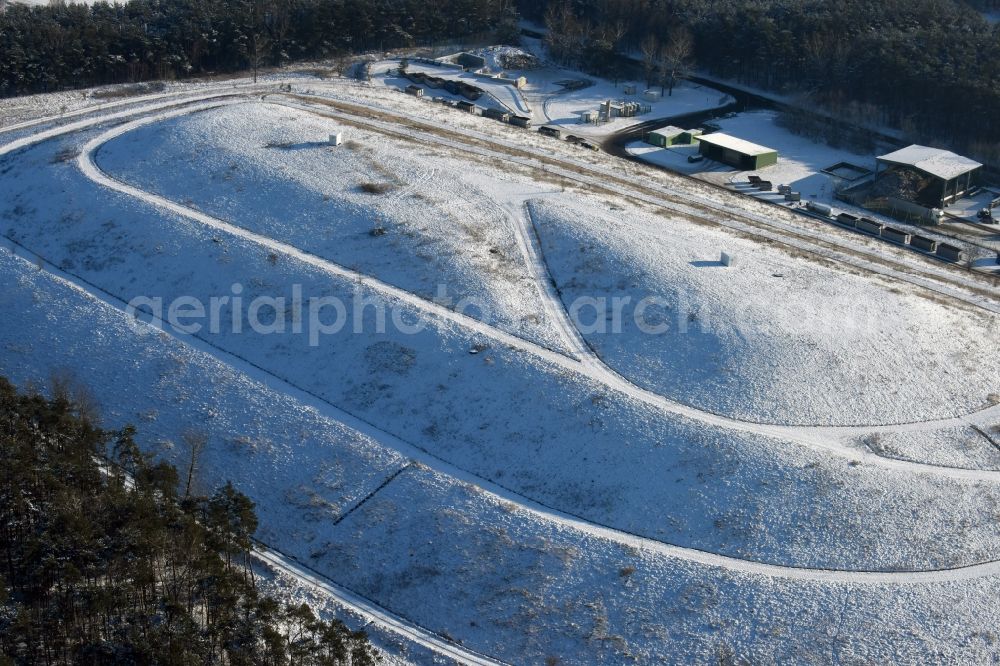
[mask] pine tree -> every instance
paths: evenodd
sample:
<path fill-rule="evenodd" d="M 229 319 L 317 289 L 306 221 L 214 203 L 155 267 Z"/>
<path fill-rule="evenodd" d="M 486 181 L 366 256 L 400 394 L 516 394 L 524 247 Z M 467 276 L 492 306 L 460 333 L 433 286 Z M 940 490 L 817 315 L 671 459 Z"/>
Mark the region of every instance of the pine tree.
<path fill-rule="evenodd" d="M 365 634 L 351 631 L 340 622 L 318 619 L 306 605 L 284 608 L 256 590 L 250 559 L 257 519 L 252 502 L 229 482 L 208 498 L 178 495 L 178 473 L 170 464 L 153 462 L 136 446 L 134 428 L 108 433 L 95 428 L 91 417 L 60 389 L 50 401 L 36 395 L 19 395 L 6 380 L 0 379 L 0 548 L 3 570 L 0 580 L 0 651 L 17 663 L 43 663 L 280 664 L 312 664 L 375 663 Z"/>

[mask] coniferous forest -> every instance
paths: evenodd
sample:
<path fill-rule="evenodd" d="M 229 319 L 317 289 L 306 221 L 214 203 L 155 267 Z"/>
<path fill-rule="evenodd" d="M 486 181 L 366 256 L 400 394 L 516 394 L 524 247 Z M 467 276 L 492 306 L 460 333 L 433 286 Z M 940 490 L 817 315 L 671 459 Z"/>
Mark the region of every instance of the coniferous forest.
<path fill-rule="evenodd" d="M 0 14 L 0 97 L 82 86 L 205 75 L 390 48 L 420 46 L 453 39 L 516 41 L 518 16 L 550 24 L 555 56 L 598 73 L 609 68 L 617 56 L 653 53 L 674 72 L 693 66 L 724 78 L 788 94 L 797 95 L 848 120 L 903 129 L 916 138 L 947 142 L 983 155 L 993 155 L 1000 143 L 1000 29 L 980 13 L 1000 6 L 998 0 L 564 0 L 488 0 L 379 0 L 132 0 L 125 4 L 26 6 L 8 2 Z"/>
<path fill-rule="evenodd" d="M 11 3 L 0 14 L 0 96 L 50 91 L 62 88 L 185 77 L 250 69 L 253 65 L 274 66 L 301 59 L 322 58 L 379 49 L 424 45 L 448 38 L 495 34 L 500 30 L 517 33 L 513 12 L 503 0 L 395 0 L 375 2 L 371 0 L 134 0 L 117 6 L 100 2 L 91 6 L 64 3 L 32 7 Z"/>
<path fill-rule="evenodd" d="M 1000 159 L 1000 24 L 991 24 L 980 12 L 1000 7 L 995 0 L 664 0 L 520 0 L 519 9 L 526 18 L 550 25 L 561 59 L 571 62 L 607 61 L 602 55 L 607 49 L 641 58 L 648 52 L 654 61 L 692 66 L 722 78 L 797 97 L 853 122 L 904 129 L 911 137 L 935 143 L 944 143 Z"/>
<path fill-rule="evenodd" d="M 258 522 L 251 501 L 228 484 L 206 497 L 181 492 L 176 468 L 144 457 L 134 442 L 132 428 L 108 433 L 94 426 L 83 401 L 72 401 L 65 390 L 55 390 L 53 399 L 19 393 L 0 377 L 0 555 L 4 574 L 0 578 L 0 663 L 265 664 L 375 664 L 375 657 L 363 633 L 353 632 L 337 620 L 327 622 L 314 616 L 308 605 L 286 606 L 259 592 L 250 562 L 251 538 Z"/>

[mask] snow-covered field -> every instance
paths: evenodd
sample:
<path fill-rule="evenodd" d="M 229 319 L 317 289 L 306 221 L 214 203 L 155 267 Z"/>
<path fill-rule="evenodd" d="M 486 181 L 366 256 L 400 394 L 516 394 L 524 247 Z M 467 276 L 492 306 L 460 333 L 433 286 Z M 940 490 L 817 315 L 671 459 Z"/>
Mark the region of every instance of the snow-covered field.
<path fill-rule="evenodd" d="M 824 266 L 711 229 L 693 228 L 677 233 L 678 220 L 596 205 L 582 206 L 549 200 L 532 202 L 532 211 L 549 267 L 567 305 L 581 298 L 628 299 L 621 316 L 594 327 L 587 339 L 607 363 L 645 387 L 706 409 L 747 419 L 783 423 L 891 423 L 945 418 L 977 410 L 988 403 L 1000 372 L 1000 359 L 990 352 L 1000 337 L 997 318 L 953 307 L 919 295 L 898 293 L 891 285 Z M 734 266 L 725 267 L 719 261 L 722 251 L 736 257 Z M 648 310 L 634 314 L 649 296 Z M 587 324 L 592 324 L 591 308 L 585 311 Z"/>
<path fill-rule="evenodd" d="M 561 126 L 567 131 L 589 136 L 605 136 L 624 129 L 634 124 L 650 120 L 676 116 L 723 107 L 732 102 L 732 98 L 716 90 L 689 82 L 683 81 L 675 88 L 672 95 L 664 95 L 655 101 L 648 101 L 637 95 L 624 95 L 624 86 L 629 83 L 616 84 L 601 80 L 594 80 L 594 85 L 578 90 L 555 93 L 546 100 L 543 107 L 543 115 L 549 124 Z M 586 111 L 597 111 L 601 103 L 609 99 L 616 101 L 636 101 L 651 108 L 649 112 L 633 118 L 616 118 L 610 122 L 598 124 L 580 124 L 580 113 Z M 552 80 L 560 74 L 568 77 L 568 72 L 557 72 L 555 76 L 549 75 L 537 84 L 543 90 L 558 90 Z M 644 86 L 642 82 L 631 82 L 641 95 Z"/>
<path fill-rule="evenodd" d="M 1000 469 L 1000 432 L 995 428 L 984 428 L 977 426 L 958 426 L 929 433 L 890 432 L 868 436 L 865 440 L 866 447 L 882 455 L 903 460 L 919 460 L 941 465 L 984 470 Z"/>
<path fill-rule="evenodd" d="M 676 543 L 764 561 L 849 568 L 915 566 L 953 555 L 932 545 L 945 538 L 935 525 L 968 520 L 984 509 L 972 503 L 942 502 L 941 510 L 910 516 L 913 500 L 905 486 L 896 487 L 879 507 L 871 507 L 859 489 L 885 484 L 882 469 L 845 468 L 847 461 L 799 450 L 796 444 L 727 431 L 662 414 L 583 374 L 573 373 L 469 328 L 433 318 L 423 332 L 408 334 L 391 325 L 378 334 L 375 310 L 366 307 L 358 318 L 352 304 L 380 297 L 366 286 L 230 232 L 209 229 L 116 194 L 102 197 L 72 162 L 52 164 L 66 147 L 52 141 L 18 155 L 22 171 L 4 181 L 3 195 L 14 207 L 5 211 L 8 237 L 126 303 L 137 296 L 160 296 L 168 303 L 185 296 L 207 304 L 213 296 L 240 294 L 246 304 L 259 295 L 292 298 L 297 284 L 305 297 L 336 297 L 349 304 L 348 326 L 311 347 L 305 334 L 265 332 L 202 329 L 198 337 L 450 463 L 553 507 L 609 526 Z M 45 185 L 48 196 L 29 211 L 20 204 L 32 195 L 32 165 L 50 172 L 64 191 Z M 768 484 L 787 475 L 775 455 L 788 455 L 814 464 L 793 483 Z M 414 304 L 388 296 L 381 299 L 408 324 L 423 315 Z M 990 525 L 978 538 L 980 546 L 956 555 L 962 563 L 979 560 L 994 538 Z M 880 541 L 857 539 L 850 520 L 879 524 Z M 888 531 L 907 535 L 917 527 L 929 539 L 909 546 L 885 538 Z M 845 474 L 855 478 L 835 501 L 829 498 L 831 480 Z M 963 484 L 948 484 L 935 492 L 940 497 L 963 497 Z M 824 525 L 821 533 L 802 528 L 805 524 Z M 800 502 L 788 503 L 789 493 L 801 494 Z M 222 321 L 229 321 L 231 308 L 224 308 Z M 758 524 L 760 514 L 771 516 L 766 524 Z"/>
<path fill-rule="evenodd" d="M 976 660 L 993 649 L 987 622 L 996 592 L 994 577 L 934 584 L 860 583 L 785 580 L 780 576 L 733 572 L 661 554 L 642 545 L 604 539 L 551 523 L 512 502 L 454 478 L 413 465 L 339 524 L 334 522 L 383 476 L 400 469 L 404 459 L 299 399 L 159 333 L 136 334 L 125 317 L 52 279 L 46 271 L 3 252 L 0 257 L 3 280 L 19 288 L 5 295 L 4 306 L 19 312 L 19 324 L 2 330 L 2 365 L 19 383 L 44 382 L 49 368 L 68 373 L 95 389 L 109 422 L 138 421 L 143 445 L 176 461 L 184 459 L 177 433 L 193 426 L 210 436 L 201 483 L 210 485 L 229 479 L 250 492 L 262 517 L 261 537 L 385 607 L 478 650 L 518 663 L 557 656 L 569 663 L 618 661 L 632 656 L 642 661 L 659 661 L 681 654 L 698 661 L 722 649 L 763 659 L 819 658 L 843 650 L 864 660 L 921 655 L 929 640 L 945 658 Z M 828 634 L 830 615 L 837 615 L 841 634 Z M 863 489 L 869 501 L 883 492 Z M 823 501 L 840 482 L 832 479 Z M 900 622 L 915 632 L 899 634 Z M 966 547 L 964 538 L 950 548 Z"/>
<path fill-rule="evenodd" d="M 803 199 L 833 202 L 836 188 L 847 183 L 821 171 L 840 162 L 846 162 L 875 172 L 875 160 L 873 155 L 855 153 L 848 150 L 835 148 L 793 133 L 781 126 L 778 121 L 778 113 L 771 111 L 753 111 L 715 120 L 721 131 L 779 151 L 779 163 L 758 171 L 741 173 L 731 178 L 731 182 L 745 181 L 747 176 L 753 174 L 766 178 L 776 184 L 786 184 L 802 194 Z"/>
<path fill-rule="evenodd" d="M 302 111 L 264 104 L 246 104 L 215 109 L 137 129 L 102 146 L 97 163 L 112 175 L 135 186 L 208 213 L 430 299 L 439 298 L 470 302 L 469 309 L 505 329 L 551 347 L 559 344 L 553 330 L 538 315 L 542 306 L 520 255 L 506 209 L 483 185 L 486 177 L 435 156 L 436 150 L 344 126 Z M 336 149 L 326 144 L 330 133 L 343 130 L 346 143 Z M 385 187 L 385 192 L 367 193 L 361 188 L 368 183 Z"/>
<path fill-rule="evenodd" d="M 137 422 L 144 449 L 178 462 L 185 430 L 201 431 L 210 439 L 200 483 L 210 486 L 230 478 L 257 502 L 263 540 L 386 610 L 441 638 L 507 663 L 920 661 L 981 662 L 994 655 L 1000 488 L 1000 457 L 994 444 L 1000 389 L 998 315 L 907 283 L 873 276 L 605 192 L 597 196 L 552 175 L 425 141 L 330 119 L 270 96 L 265 103 L 222 99 L 179 109 L 110 108 L 0 134 L 3 143 L 48 129 L 50 138 L 0 155 L 0 304 L 8 315 L 0 329 L 0 370 L 21 385 L 43 386 L 52 374 L 73 374 L 99 397 L 108 426 Z M 607 158 L 401 95 L 385 88 L 305 81 L 296 87 L 373 108 L 428 115 L 460 139 L 475 131 L 581 163 L 608 164 Z M 132 323 L 124 304 L 140 296 L 204 303 L 223 296 L 221 326 L 190 333 Z M 345 303 L 342 328 L 308 340 L 315 321 L 295 308 L 296 294 Z M 404 660 L 426 663 L 434 648 L 378 625 L 379 644 Z M 323 605 L 323 590 L 294 577 L 275 586 Z M 244 310 L 233 327 L 234 297 L 265 302 L 254 331 Z M 631 315 L 645 297 L 647 323 L 672 325 L 666 332 L 639 332 Z M 621 332 L 601 332 L 599 322 L 614 327 L 615 297 L 630 296 Z M 335 130 L 345 131 L 344 146 L 324 145 Z M 716 265 L 722 250 L 736 255 L 734 267 Z M 465 296 L 484 306 L 467 312 L 455 302 Z M 648 180 L 692 188 L 661 173 Z M 379 329 L 380 306 L 397 319 Z"/>

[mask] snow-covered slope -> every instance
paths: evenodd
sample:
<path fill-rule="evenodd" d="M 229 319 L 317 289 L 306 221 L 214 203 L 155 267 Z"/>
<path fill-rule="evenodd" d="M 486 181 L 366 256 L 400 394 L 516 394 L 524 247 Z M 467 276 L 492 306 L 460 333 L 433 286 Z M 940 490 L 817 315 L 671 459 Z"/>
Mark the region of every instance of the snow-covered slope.
<path fill-rule="evenodd" d="M 381 299 L 406 325 L 425 320 L 424 330 L 411 333 L 393 325 L 378 333 L 374 308 L 365 308 L 358 319 L 349 308 L 347 323 L 339 333 L 321 336 L 316 347 L 289 325 L 286 331 L 202 330 L 199 337 L 448 462 L 548 505 L 595 522 L 676 544 L 774 563 L 845 568 L 912 568 L 982 561 L 995 546 L 1000 527 L 983 519 L 995 500 L 992 487 L 970 494 L 979 484 L 929 475 L 917 484 L 908 482 L 913 473 L 870 465 L 851 465 L 849 456 L 831 457 L 825 450 L 676 417 L 540 355 L 527 353 L 457 322 L 430 315 L 415 303 L 382 295 Z M 292 298 L 297 284 L 305 297 L 337 297 L 348 303 L 380 297 L 362 284 L 247 238 L 169 214 L 120 194 L 104 192 L 60 156 L 86 136 L 43 144 L 15 155 L 20 167 L 0 184 L 7 208 L 1 211 L 8 236 L 126 303 L 137 296 L 191 297 L 207 304 L 213 297 L 234 295 L 238 283 L 244 304 L 259 296 Z"/>
<path fill-rule="evenodd" d="M 266 104 L 245 104 L 220 108 L 140 128 L 104 145 L 97 156 L 98 165 L 121 180 L 326 258 L 430 299 L 449 299 L 456 308 L 462 300 L 470 303 L 467 310 L 511 332 L 552 347 L 558 344 L 519 256 L 506 211 L 453 162 L 437 158 L 433 150 L 348 127 L 302 111 Z M 330 133 L 344 131 L 345 145 L 335 148 L 326 145 Z M 361 187 L 370 183 L 386 187 L 383 193 L 366 193 Z M 377 228 L 385 235 L 372 235 Z"/>
<path fill-rule="evenodd" d="M 136 421 L 142 446 L 179 463 L 184 457 L 178 435 L 193 427 L 209 436 L 200 483 L 210 486 L 230 479 L 254 499 L 261 518 L 261 536 L 333 579 L 436 632 L 511 663 L 542 663 L 550 656 L 564 663 L 707 662 L 729 654 L 760 662 L 919 662 L 931 651 L 946 663 L 982 663 L 995 651 L 993 619 L 998 578 L 990 576 L 947 582 L 913 583 L 856 581 L 822 582 L 792 576 L 739 572 L 664 555 L 641 546 L 605 539 L 548 521 L 475 485 L 413 465 L 341 521 L 350 498 L 363 498 L 404 462 L 393 452 L 272 385 L 153 330 L 135 329 L 125 316 L 52 278 L 49 273 L 0 249 L 0 280 L 17 288 L 0 292 L 0 306 L 19 315 L 0 329 L 0 369 L 21 384 L 43 385 L 51 368 L 88 385 L 100 402 L 108 427 Z M 424 664 L 433 657 L 400 644 L 399 651 Z M 854 530 L 871 529 L 873 539 L 884 538 L 880 527 L 855 525 Z M 294 593 L 324 605 L 314 590 Z M 868 488 L 868 502 L 878 504 L 884 496 Z M 961 538 L 949 546 L 959 550 L 968 544 Z M 830 502 L 839 480 L 823 498 Z M 706 480 L 705 493 L 718 491 Z"/>
<path fill-rule="evenodd" d="M 705 227 L 699 228 L 672 218 L 546 199 L 533 202 L 530 207 L 547 262 L 567 305 L 581 298 L 606 299 L 608 314 L 612 314 L 612 299 L 630 299 L 620 310 L 620 331 L 608 320 L 605 326 L 593 326 L 594 307 L 581 307 L 581 322 L 593 332 L 585 336 L 607 363 L 643 386 L 701 408 L 748 419 L 780 423 L 892 423 L 935 419 L 976 411 L 995 399 L 1000 380 L 1000 357 L 991 351 L 1000 337 L 1000 321 L 990 314 L 957 307 L 891 285 Z M 726 268 L 719 263 L 722 251 L 735 256 L 735 265 Z"/>
<path fill-rule="evenodd" d="M 987 661 L 996 651 L 992 628 L 998 571 L 1000 476 L 988 437 L 973 442 L 971 423 L 988 435 L 997 409 L 934 423 L 918 420 L 978 410 L 996 389 L 995 324 L 986 314 L 929 298 L 911 284 L 864 276 L 681 218 L 651 215 L 610 193 L 596 200 L 537 170 L 469 156 L 452 147 L 348 129 L 357 146 L 319 147 L 333 125 L 274 100 L 119 126 L 122 116 L 7 153 L 0 152 L 0 262 L 0 308 L 0 371 L 20 384 L 44 385 L 50 374 L 73 375 L 99 398 L 109 427 L 138 420 L 144 449 L 179 462 L 186 429 L 204 432 L 209 442 L 199 483 L 209 486 L 231 479 L 258 503 L 263 539 L 396 615 L 507 663 L 605 663 L 733 660 L 781 662 Z M 611 370 L 580 341 L 558 309 L 618 295 L 666 297 L 646 314 L 688 325 L 678 351 L 626 328 L 617 338 L 588 331 L 587 306 L 576 321 Z M 187 334 L 135 324 L 122 310 L 136 295 L 202 302 L 239 295 L 244 307 L 239 330 L 229 322 L 233 301 L 222 303 L 222 326 Z M 297 288 L 304 297 L 336 298 L 347 304 L 344 327 L 310 342 L 289 299 L 257 311 L 263 327 L 249 327 L 246 308 L 256 297 L 293 299 Z M 428 300 L 438 278 L 497 305 L 498 319 L 465 317 Z M 478 260 L 484 246 L 501 250 L 509 276 Z M 353 191 L 360 183 L 384 181 L 396 186 L 380 197 Z M 364 88 L 355 101 L 391 102 L 385 89 Z M 507 141 L 538 142 L 540 137 L 488 126 Z M 372 236 L 365 225 L 374 215 L 398 232 Z M 431 193 L 433 198 L 391 197 L 410 183 Z M 398 317 L 384 331 L 375 326 L 379 303 Z M 721 249 L 737 255 L 732 269 L 713 265 Z M 482 235 L 456 227 L 456 206 Z M 285 330 L 267 329 L 280 313 L 292 315 Z M 896 428 L 869 425 L 897 420 L 919 421 Z M 94 165 L 91 151 L 115 136 Z M 859 422 L 857 429 L 808 425 Z M 482 121 L 456 115 L 454 127 Z M 522 208 L 527 199 L 540 239 Z M 138 187 L 113 181 L 98 165 Z M 529 327 L 517 313 L 539 313 Z M 869 326 L 848 327 L 846 314 Z M 760 425 L 766 419 L 802 426 Z"/>

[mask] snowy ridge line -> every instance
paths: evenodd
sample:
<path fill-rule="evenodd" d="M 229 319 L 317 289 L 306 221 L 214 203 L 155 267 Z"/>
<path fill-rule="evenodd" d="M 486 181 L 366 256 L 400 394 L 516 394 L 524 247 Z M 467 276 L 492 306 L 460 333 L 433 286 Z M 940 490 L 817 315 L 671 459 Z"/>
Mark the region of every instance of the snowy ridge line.
<path fill-rule="evenodd" d="M 349 516 L 377 494 L 404 472 L 412 467 L 414 464 L 411 460 L 390 475 L 367 495 L 355 504 L 340 516 L 333 521 L 333 525 L 338 525 Z"/>
<path fill-rule="evenodd" d="M 370 623 L 396 634 L 433 652 L 462 664 L 474 666 L 509 666 L 507 663 L 462 646 L 386 609 L 370 599 L 333 581 L 328 577 L 296 559 L 254 538 L 253 556 L 272 569 L 282 572 L 352 610 Z"/>
<path fill-rule="evenodd" d="M 433 132 L 445 130 L 420 120 L 401 117 L 392 113 L 381 113 L 381 117 L 395 117 L 409 124 L 405 132 L 394 128 L 391 122 L 356 115 L 350 111 L 311 108 L 307 105 L 285 104 L 290 106 L 373 127 L 413 139 L 418 135 L 423 139 L 475 154 L 496 158 L 553 173 L 568 179 L 606 190 L 610 181 L 626 186 L 630 191 L 616 193 L 719 226 L 761 237 L 807 252 L 874 273 L 909 283 L 1000 315 L 1000 302 L 953 289 L 939 283 L 941 281 L 975 291 L 986 288 L 983 283 L 935 266 L 916 266 L 878 251 L 857 244 L 857 239 L 832 239 L 809 235 L 806 229 L 764 217 L 749 211 L 735 212 L 725 205 L 694 194 L 647 185 L 596 166 L 568 158 L 558 157 L 475 132 L 453 127 L 446 128 L 449 133 L 484 142 L 532 157 L 520 157 L 436 136 Z M 358 109 L 357 105 L 336 101 L 327 97 L 290 95 L 295 99 L 334 108 L 340 105 Z M 414 131 L 412 125 L 422 125 L 432 133 Z M 688 203 L 662 199 L 666 195 Z M 706 212 L 722 215 L 723 219 L 710 216 Z M 689 205 L 698 206 L 709 211 L 693 209 Z M 596 174 L 599 178 L 588 176 L 582 172 Z M 572 167 L 553 166 L 553 162 Z"/>
<path fill-rule="evenodd" d="M 937 430 L 942 428 L 967 425 L 971 418 L 1000 417 L 1000 404 L 969 415 L 901 424 L 876 426 L 795 426 L 745 421 L 703 410 L 675 401 L 633 384 L 606 366 L 580 362 L 561 353 L 513 335 L 472 317 L 455 311 L 372 277 L 352 270 L 308 252 L 118 181 L 101 170 L 94 161 L 94 154 L 105 142 L 139 127 L 207 106 L 218 106 L 232 102 L 213 102 L 146 117 L 112 128 L 88 142 L 76 161 L 85 175 L 96 183 L 160 208 L 298 260 L 328 273 L 367 287 L 385 296 L 410 306 L 440 321 L 451 323 L 491 338 L 514 349 L 529 353 L 544 362 L 584 376 L 611 389 L 669 413 L 722 428 L 784 440 L 851 459 L 865 458 L 876 465 L 965 479 L 1000 481 L 1000 471 L 979 471 L 889 459 L 871 452 L 844 446 L 836 437 L 858 437 L 876 432 Z"/>
<path fill-rule="evenodd" d="M 592 373 L 580 369 L 582 363 L 571 368 L 586 374 L 596 381 L 604 383 L 627 393 L 638 399 L 694 419 L 733 429 L 746 430 L 748 425 L 758 427 L 754 432 L 795 440 L 800 432 L 809 431 L 835 438 L 849 438 L 872 433 L 903 431 L 914 432 L 968 425 L 974 419 L 1000 419 L 1000 404 L 991 405 L 977 411 L 945 418 L 874 425 L 868 424 L 824 425 L 819 424 L 790 426 L 771 422 L 736 419 L 719 413 L 694 407 L 652 392 L 636 385 L 597 358 L 598 370 Z M 498 153 L 422 133 L 404 132 L 380 121 L 373 121 L 337 111 L 317 110 L 308 106 L 293 103 L 273 102 L 277 104 L 322 115 L 344 119 L 412 139 L 418 136 L 438 144 L 456 148 L 470 153 L 492 157 L 503 156 Z M 946 295 L 953 294 L 955 298 L 974 305 L 980 305 L 964 295 L 950 290 L 943 291 L 933 284 L 925 287 L 921 278 L 911 278 L 872 264 L 870 270 L 914 284 Z M 559 169 L 549 171 L 602 187 L 598 182 Z M 738 229 L 793 245 L 781 236 L 771 235 L 766 232 L 755 232 L 748 227 Z M 583 357 L 595 358 L 589 345 L 583 340 Z M 534 168 L 539 166 L 529 161 L 510 158 Z M 995 308 L 1000 314 L 1000 306 L 982 305 L 986 309 Z M 515 337 L 519 340 L 535 347 L 541 345 Z M 656 200 L 637 194 L 641 198 L 655 204 Z M 859 260 L 858 265 L 863 268 L 870 262 Z M 808 247 L 800 247 L 806 251 L 821 254 Z M 376 278 L 365 277 L 371 284 Z M 384 285 L 390 289 L 399 291 L 390 285 Z M 477 326 L 483 323 L 473 319 Z M 579 347 L 574 343 L 571 348 Z"/>
<path fill-rule="evenodd" d="M 177 91 L 133 97 L 112 102 L 108 102 L 86 107 L 60 114 L 34 119 L 0 127 L 0 134 L 28 128 L 44 124 L 57 122 L 70 118 L 86 115 L 124 106 L 137 105 L 161 99 L 173 98 L 181 102 L 183 97 L 189 96 L 195 99 L 204 94 L 212 94 L 224 91 L 232 92 L 237 89 L 239 84 L 212 87 L 201 90 Z"/>
<path fill-rule="evenodd" d="M 247 94 L 229 92 L 208 94 L 191 99 L 177 100 L 151 105 L 103 116 L 83 120 L 54 127 L 10 142 L 0 146 L 0 156 L 4 156 L 35 144 L 67 134 L 87 129 L 117 120 L 123 120 L 135 116 L 178 107 L 207 100 L 232 98 L 234 100 L 247 98 Z"/>
<path fill-rule="evenodd" d="M 848 570 L 774 564 L 723 555 L 696 548 L 674 545 L 621 529 L 608 527 L 535 500 L 505 486 L 458 467 L 431 452 L 405 440 L 254 363 L 201 338 L 177 332 L 167 322 L 157 319 L 156 326 L 132 321 L 139 328 L 166 333 L 182 344 L 234 369 L 268 388 L 285 394 L 314 409 L 320 414 L 406 456 L 429 470 L 454 480 L 476 486 L 499 501 L 505 501 L 538 518 L 592 537 L 713 568 L 770 578 L 812 582 L 879 584 L 922 584 L 961 581 L 1000 575 L 1000 560 L 937 569 L 884 571 Z M 127 306 L 124 300 L 89 282 L 52 264 L 39 255 L 8 238 L 20 252 L 13 252 L 14 256 L 40 267 L 55 279 L 80 292 L 86 297 L 104 304 L 128 317 Z M 966 478 L 993 480 L 985 475 L 997 473 L 980 472 Z M 915 464 L 898 465 L 907 469 Z"/>
<path fill-rule="evenodd" d="M 0 134 L 11 132 L 49 123 L 54 123 L 71 118 L 125 106 L 137 105 L 162 99 L 172 99 L 178 102 L 193 101 L 220 94 L 236 94 L 273 91 L 275 87 L 284 84 L 303 84 L 305 80 L 296 78 L 270 80 L 262 83 L 234 82 L 226 85 L 208 86 L 202 89 L 175 90 L 169 92 L 138 96 L 94 105 L 62 113 L 20 122 L 0 127 Z M 349 86 L 357 82 L 350 80 L 322 80 L 322 85 L 330 85 L 336 83 Z M 133 111 L 140 112 L 139 108 Z"/>

